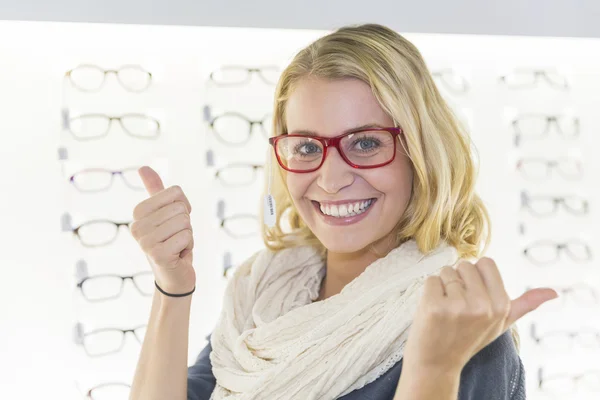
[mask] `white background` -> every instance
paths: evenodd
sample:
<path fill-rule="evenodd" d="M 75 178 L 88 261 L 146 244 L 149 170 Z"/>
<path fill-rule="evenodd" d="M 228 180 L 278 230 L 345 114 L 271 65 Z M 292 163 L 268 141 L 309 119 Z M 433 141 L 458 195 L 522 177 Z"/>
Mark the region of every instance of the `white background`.
<path fill-rule="evenodd" d="M 0 27 L 0 112 L 5 146 L 0 147 L 0 166 L 3 173 L 3 195 L 0 201 L 2 287 L 0 291 L 0 398 L 21 399 L 48 398 L 78 398 L 75 381 L 83 390 L 106 380 L 131 380 L 139 348 L 130 335 L 121 354 L 91 361 L 72 341 L 72 325 L 79 320 L 88 328 L 107 326 L 129 327 L 146 322 L 150 303 L 127 285 L 123 297 L 110 303 L 89 305 L 75 292 L 75 262 L 85 259 L 91 272 L 129 273 L 148 268 L 145 258 L 123 227 L 115 244 L 101 249 L 83 249 L 70 233 L 61 232 L 60 216 L 69 211 L 75 225 L 91 218 L 130 219 L 134 205 L 145 197 L 143 192 L 133 195 L 117 181 L 109 193 L 92 197 L 79 194 L 67 183 L 69 174 L 80 168 L 99 165 L 117 168 L 142 163 L 158 166 L 166 185 L 180 184 L 191 201 L 196 245 L 195 259 L 198 281 L 192 312 L 189 360 L 193 362 L 217 320 L 227 279 L 223 275 L 223 253 L 230 251 L 235 265 L 261 245 L 259 240 L 233 241 L 219 229 L 215 203 L 223 197 L 227 203 L 226 213 L 257 212 L 261 182 L 242 192 L 226 190 L 213 180 L 214 168 L 206 168 L 205 153 L 209 147 L 215 151 L 217 167 L 233 161 L 262 161 L 267 147 L 257 130 L 246 148 L 234 151 L 218 144 L 204 124 L 202 111 L 206 103 L 221 111 L 233 109 L 258 119 L 271 110 L 271 89 L 257 81 L 239 90 L 221 90 L 206 84 L 209 73 L 222 64 L 285 65 L 298 50 L 326 32 L 313 31 L 3 22 Z M 489 255 L 498 262 L 511 297 L 519 296 L 526 286 L 565 285 L 584 281 L 600 289 L 600 276 L 596 263 L 577 265 L 563 258 L 563 262 L 544 267 L 534 266 L 519 255 L 523 247 L 535 239 L 563 239 L 579 235 L 598 250 L 597 183 L 600 171 L 596 154 L 599 147 L 600 40 L 405 34 L 421 50 L 432 70 L 453 67 L 469 79 L 472 88 L 466 96 L 447 96 L 472 129 L 472 135 L 480 155 L 481 167 L 478 189 L 492 213 L 493 239 Z M 565 352 L 542 351 L 529 339 L 529 323 L 536 319 L 543 328 L 575 330 L 586 325 L 598 329 L 598 308 L 553 308 L 547 305 L 521 321 L 522 355 L 527 371 L 528 398 L 536 399 L 537 367 L 544 365 L 549 372 L 581 372 L 598 358 L 597 349 Z M 64 105 L 79 112 L 146 112 L 162 120 L 163 136 L 154 143 L 136 141 L 115 127 L 104 140 L 82 144 L 61 129 L 61 109 Z M 109 69 L 128 63 L 140 64 L 154 74 L 154 84 L 146 93 L 133 95 L 122 90 L 111 76 L 104 91 L 86 96 L 68 87 L 64 92 L 63 73 L 81 63 L 95 63 Z M 528 141 L 515 150 L 510 122 L 516 112 L 574 113 L 581 119 L 582 133 L 578 140 L 565 142 L 553 131 L 546 141 Z M 520 155 L 554 156 L 571 154 L 584 160 L 585 180 L 573 184 L 557 179 L 533 187 L 515 173 L 515 162 Z M 591 204 L 591 214 L 582 220 L 561 212 L 558 218 L 534 219 L 519 211 L 519 191 L 523 186 L 538 194 L 583 194 Z M 562 93 L 541 84 L 536 90 L 510 91 L 498 83 L 498 77 L 515 67 L 557 67 L 570 78 L 571 90 Z M 57 148 L 67 148 L 69 160 L 58 162 Z M 526 235 L 520 235 L 516 226 L 522 219 L 527 225 Z"/>

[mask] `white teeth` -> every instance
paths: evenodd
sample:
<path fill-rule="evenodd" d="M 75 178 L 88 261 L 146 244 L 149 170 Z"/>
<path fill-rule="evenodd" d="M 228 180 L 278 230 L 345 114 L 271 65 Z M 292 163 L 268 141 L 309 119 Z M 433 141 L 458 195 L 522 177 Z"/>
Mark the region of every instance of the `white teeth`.
<path fill-rule="evenodd" d="M 338 205 L 334 205 L 330 204 L 326 205 L 319 204 L 319 208 L 323 214 L 335 217 L 342 217 L 353 216 L 358 215 L 366 211 L 373 202 L 373 200 L 367 200 L 367 201 Z"/>
<path fill-rule="evenodd" d="M 346 205 L 341 205 L 337 208 L 339 208 L 339 216 L 341 216 L 343 217 L 348 215 L 348 206 Z"/>
<path fill-rule="evenodd" d="M 333 205 L 329 208 L 331 208 L 331 215 L 335 217 L 338 217 L 339 215 L 339 209 L 337 205 Z"/>

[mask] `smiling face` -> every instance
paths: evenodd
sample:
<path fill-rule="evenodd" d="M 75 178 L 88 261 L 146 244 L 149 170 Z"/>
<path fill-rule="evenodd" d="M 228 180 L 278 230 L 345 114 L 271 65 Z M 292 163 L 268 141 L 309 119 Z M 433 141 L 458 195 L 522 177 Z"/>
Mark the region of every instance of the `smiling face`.
<path fill-rule="evenodd" d="M 307 173 L 286 172 L 287 185 L 294 204 L 300 216 L 313 233 L 330 252 L 341 253 L 351 253 L 363 250 L 373 243 L 389 235 L 406 210 L 411 195 L 413 174 L 410 160 L 398 141 L 394 160 L 385 166 L 371 169 L 356 169 L 347 164 L 335 148 L 330 147 L 323 165 L 318 170 Z M 394 127 L 394 120 L 380 107 L 368 84 L 356 79 L 332 80 L 309 78 L 298 83 L 286 103 L 286 123 L 288 134 L 300 133 L 316 135 L 328 138 L 338 136 L 348 131 L 368 125 L 383 127 Z M 369 148 L 375 144 L 369 140 L 352 145 L 361 148 Z M 309 146 L 307 151 L 315 152 L 315 148 Z"/>

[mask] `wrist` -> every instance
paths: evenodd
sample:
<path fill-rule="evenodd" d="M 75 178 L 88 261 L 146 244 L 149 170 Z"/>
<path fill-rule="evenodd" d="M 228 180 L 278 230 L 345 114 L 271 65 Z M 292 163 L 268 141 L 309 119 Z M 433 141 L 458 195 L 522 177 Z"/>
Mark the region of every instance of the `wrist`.
<path fill-rule="evenodd" d="M 401 376 L 396 390 L 394 399 L 411 400 L 450 399 L 457 399 L 462 367 L 443 365 L 429 365 L 417 364 L 409 362 L 403 362 Z"/>
<path fill-rule="evenodd" d="M 453 359 L 449 357 L 440 357 L 437 359 L 424 359 L 421 357 L 416 356 L 412 353 L 405 352 L 403 359 L 403 370 L 405 366 L 412 371 L 429 371 L 429 373 L 440 376 L 453 376 L 460 375 L 463 369 L 466 364 L 459 360 Z"/>
<path fill-rule="evenodd" d="M 404 376 L 405 368 L 409 375 L 419 379 L 424 376 L 425 376 L 432 380 L 439 378 L 439 379 L 450 380 L 459 378 L 462 372 L 462 367 L 458 366 L 444 365 L 431 365 L 404 363 L 403 361 L 402 369 L 402 373 Z"/>
<path fill-rule="evenodd" d="M 190 290 L 179 291 L 175 293 L 176 292 L 165 291 L 155 280 L 155 288 L 163 295 L 168 297 L 177 298 L 187 297 L 192 295 L 195 291 L 195 286 Z"/>
<path fill-rule="evenodd" d="M 160 295 L 166 296 L 160 292 L 159 288 L 165 292 L 171 294 L 183 294 L 188 293 L 194 290 L 196 286 L 196 279 L 195 274 L 187 275 L 175 277 L 167 280 L 160 279 L 162 276 L 155 276 L 154 280 L 155 284 L 155 289 Z"/>

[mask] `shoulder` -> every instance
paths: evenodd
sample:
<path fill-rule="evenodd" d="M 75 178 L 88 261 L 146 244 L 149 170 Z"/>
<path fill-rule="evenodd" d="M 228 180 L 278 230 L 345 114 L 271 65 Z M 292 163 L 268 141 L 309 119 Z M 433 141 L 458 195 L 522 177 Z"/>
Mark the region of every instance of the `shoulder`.
<path fill-rule="evenodd" d="M 474 356 L 463 369 L 461 376 L 459 396 L 459 400 L 473 400 L 485 398 L 491 400 L 520 400 L 525 399 L 525 371 L 510 331 L 508 330 Z"/>

